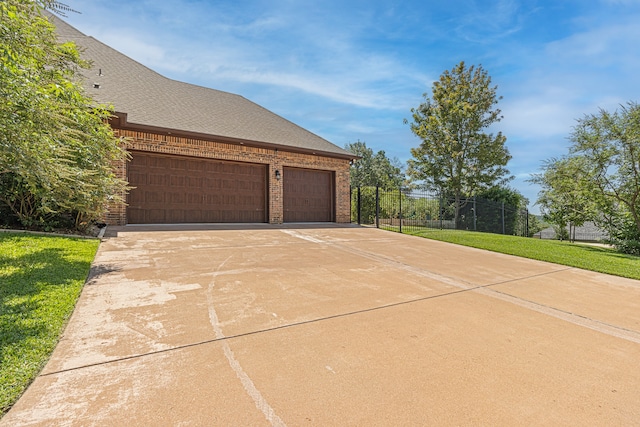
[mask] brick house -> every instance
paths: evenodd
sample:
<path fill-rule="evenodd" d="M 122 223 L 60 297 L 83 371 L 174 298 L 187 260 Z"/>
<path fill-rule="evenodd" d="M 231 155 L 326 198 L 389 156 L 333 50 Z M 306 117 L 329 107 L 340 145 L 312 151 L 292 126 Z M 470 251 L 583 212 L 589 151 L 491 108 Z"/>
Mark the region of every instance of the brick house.
<path fill-rule="evenodd" d="M 53 21 L 62 40 L 74 41 L 83 51 L 83 57 L 92 62 L 92 69 L 84 72 L 86 91 L 99 102 L 113 105 L 116 113 L 110 123 L 117 137 L 125 140 L 132 159 L 116 166 L 117 173 L 134 187 L 126 196 L 127 205 L 110 206 L 106 221 L 113 225 L 149 223 L 215 223 L 350 222 L 349 166 L 355 155 L 238 95 L 172 80 L 157 73 L 95 39 L 82 33 L 55 16 Z"/>

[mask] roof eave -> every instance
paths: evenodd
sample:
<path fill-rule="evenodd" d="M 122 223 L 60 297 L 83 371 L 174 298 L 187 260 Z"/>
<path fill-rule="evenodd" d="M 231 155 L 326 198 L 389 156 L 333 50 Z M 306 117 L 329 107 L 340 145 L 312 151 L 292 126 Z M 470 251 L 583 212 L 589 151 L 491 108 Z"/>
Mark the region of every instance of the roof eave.
<path fill-rule="evenodd" d="M 233 144 L 235 145 L 286 151 L 301 154 L 318 155 L 331 158 L 350 160 L 354 160 L 360 157 L 350 153 L 345 154 L 304 148 L 281 144 L 259 141 L 247 140 L 239 138 L 188 131 L 135 123 L 132 123 L 127 120 L 127 113 L 115 112 L 109 122 L 112 128 L 135 131 L 147 132 L 162 135 L 167 135 Z"/>

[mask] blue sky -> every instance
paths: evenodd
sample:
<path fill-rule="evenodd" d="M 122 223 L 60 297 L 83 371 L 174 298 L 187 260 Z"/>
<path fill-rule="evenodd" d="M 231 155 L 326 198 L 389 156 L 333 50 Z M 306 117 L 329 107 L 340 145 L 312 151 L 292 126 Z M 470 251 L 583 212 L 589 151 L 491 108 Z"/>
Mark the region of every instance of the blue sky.
<path fill-rule="evenodd" d="M 568 138 L 577 119 L 601 109 L 614 110 L 622 103 L 640 100 L 640 0 L 502 0 L 490 1 L 454 0 L 443 2 L 412 1 L 340 0 L 307 1 L 299 0 L 162 0 L 68 0 L 64 2 L 81 13 L 69 13 L 66 20 L 81 31 L 100 40 L 167 77 L 241 95 L 340 146 L 360 140 L 376 151 L 381 150 L 405 163 L 411 157 L 410 150 L 421 142 L 402 121 L 411 117 L 410 109 L 419 105 L 441 73 L 463 60 L 469 65 L 482 65 L 497 86 L 504 119 L 489 130 L 503 132 L 513 158 L 507 166 L 516 178 L 509 184 L 529 198 L 533 213 L 538 188 L 526 182 L 529 175 L 538 171 L 544 160 L 567 153 Z"/>

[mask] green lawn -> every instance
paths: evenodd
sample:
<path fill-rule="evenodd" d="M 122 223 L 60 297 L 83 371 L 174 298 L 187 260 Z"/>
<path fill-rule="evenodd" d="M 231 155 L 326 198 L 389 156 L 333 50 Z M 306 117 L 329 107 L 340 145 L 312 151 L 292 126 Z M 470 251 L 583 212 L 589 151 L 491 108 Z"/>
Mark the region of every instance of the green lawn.
<path fill-rule="evenodd" d="M 57 342 L 66 322 L 71 314 L 88 273 L 99 243 L 98 239 L 83 239 L 3 232 L 0 236 L 0 416 L 6 412 L 22 393 L 44 366 Z"/>
<path fill-rule="evenodd" d="M 495 234 L 454 230 L 425 229 L 417 230 L 404 230 L 402 231 L 412 235 L 508 254 L 590 270 L 640 280 L 640 257 L 618 253 L 611 248 L 550 240 L 544 240 L 529 238 Z"/>

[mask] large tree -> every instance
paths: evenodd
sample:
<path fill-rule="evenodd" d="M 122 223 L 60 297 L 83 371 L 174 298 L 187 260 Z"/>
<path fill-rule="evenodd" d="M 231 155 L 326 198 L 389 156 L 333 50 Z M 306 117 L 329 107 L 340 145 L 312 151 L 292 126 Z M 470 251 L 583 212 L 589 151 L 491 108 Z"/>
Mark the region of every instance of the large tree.
<path fill-rule="evenodd" d="M 410 125 L 412 132 L 423 141 L 417 148 L 410 149 L 413 159 L 409 160 L 409 173 L 413 178 L 423 181 L 428 188 L 442 192 L 444 196 L 453 198 L 456 222 L 461 207 L 465 205 L 465 199 L 471 197 L 479 190 L 506 183 L 510 178 L 506 166 L 511 157 L 505 145 L 506 137 L 500 132 L 495 135 L 486 132 L 488 127 L 501 120 L 501 112 L 496 106 L 501 97 L 497 97 L 497 86 L 492 86 L 490 75 L 480 66 L 468 66 L 462 61 L 450 71 L 444 71 L 439 80 L 433 83 L 431 96 L 424 94 L 425 101 L 418 107 L 411 110 L 413 119 Z"/>
<path fill-rule="evenodd" d="M 559 159 L 553 158 L 545 162 L 542 172 L 531 176 L 530 182 L 540 185 L 541 189 L 538 195 L 537 203 L 540 207 L 544 219 L 553 225 L 560 240 L 567 237 L 566 226 L 581 226 L 585 222 L 596 218 L 596 212 L 591 179 L 583 159 L 579 157 L 567 157 Z"/>
<path fill-rule="evenodd" d="M 569 152 L 570 157 L 579 159 L 584 176 L 589 178 L 584 187 L 591 195 L 592 200 L 596 205 L 599 215 L 596 219 L 609 233 L 612 241 L 621 251 L 640 255 L 640 105 L 630 102 L 611 113 L 602 109 L 596 114 L 587 115 L 579 120 L 571 136 L 572 145 Z"/>
<path fill-rule="evenodd" d="M 106 122 L 111 113 L 108 108 L 98 105 L 82 91 L 79 71 L 90 66 L 81 59 L 78 47 L 73 42 L 59 42 L 53 25 L 43 11 L 47 9 L 58 11 L 69 10 L 65 5 L 52 0 L 5 0 L 0 3 L 0 164 L 0 203 L 26 226 L 45 225 L 50 218 L 63 212 L 74 216 L 77 226 L 99 216 L 108 200 L 116 200 L 127 184 L 114 175 L 113 162 L 123 159 L 126 153 Z"/>
<path fill-rule="evenodd" d="M 385 151 L 381 150 L 376 153 L 371 148 L 367 147 L 365 142 L 357 141 L 358 142 L 346 144 L 345 149 L 360 157 L 360 158 L 353 163 L 350 170 L 351 184 L 353 187 L 376 186 L 386 189 L 397 188 L 403 184 L 404 176 L 400 162 L 397 158 L 390 159 L 387 157 Z"/>

